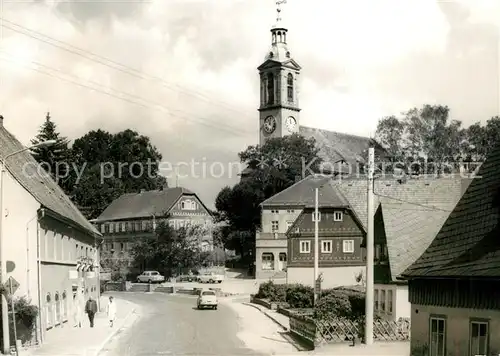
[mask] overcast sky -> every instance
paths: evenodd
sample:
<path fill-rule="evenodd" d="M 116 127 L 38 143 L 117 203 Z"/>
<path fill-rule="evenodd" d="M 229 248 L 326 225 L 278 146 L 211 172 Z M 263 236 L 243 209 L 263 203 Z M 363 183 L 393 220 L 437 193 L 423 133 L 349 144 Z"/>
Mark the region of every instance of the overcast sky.
<path fill-rule="evenodd" d="M 237 152 L 258 142 L 258 77 L 256 67 L 261 64 L 270 46 L 270 29 L 276 18 L 274 0 L 208 0 L 98 1 L 4 0 L 0 66 L 0 112 L 5 118 L 4 125 L 24 143 L 28 144 L 49 111 L 63 134 L 72 140 L 92 129 L 103 129 L 115 132 L 131 127 L 150 137 L 168 163 L 200 161 L 196 168 L 181 168 L 179 184 L 196 191 L 210 207 L 220 188 L 237 181 Z M 373 135 L 379 118 L 427 103 L 449 105 L 453 118 L 462 120 L 465 125 L 485 120 L 499 113 L 499 36 L 500 0 L 445 1 L 415 0 L 289 0 L 283 7 L 282 16 L 289 30 L 288 41 L 292 56 L 302 67 L 300 95 L 302 125 L 361 135 Z M 218 173 L 214 162 L 223 162 L 224 177 L 210 177 L 211 166 Z"/>

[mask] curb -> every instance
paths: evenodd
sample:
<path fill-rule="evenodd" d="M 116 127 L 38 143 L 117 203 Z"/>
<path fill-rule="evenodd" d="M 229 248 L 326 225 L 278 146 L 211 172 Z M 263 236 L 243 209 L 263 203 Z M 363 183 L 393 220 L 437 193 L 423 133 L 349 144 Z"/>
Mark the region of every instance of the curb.
<path fill-rule="evenodd" d="M 289 331 L 288 328 L 275 318 L 264 310 L 262 309 L 258 306 L 254 304 L 244 302 L 246 303 L 242 303 L 243 305 L 250 306 L 258 310 L 265 315 L 279 326 L 285 331 Z"/>
<path fill-rule="evenodd" d="M 127 314 L 120 324 L 121 325 L 116 325 L 116 327 L 100 345 L 96 347 L 95 352 L 92 354 L 95 356 L 99 355 L 99 354 L 104 348 L 109 341 L 115 336 L 131 317 L 132 315 L 136 314 L 136 310 L 138 309 L 138 305 L 134 303 L 127 301 L 125 301 L 129 304 L 132 304 L 133 306 L 132 310 Z"/>

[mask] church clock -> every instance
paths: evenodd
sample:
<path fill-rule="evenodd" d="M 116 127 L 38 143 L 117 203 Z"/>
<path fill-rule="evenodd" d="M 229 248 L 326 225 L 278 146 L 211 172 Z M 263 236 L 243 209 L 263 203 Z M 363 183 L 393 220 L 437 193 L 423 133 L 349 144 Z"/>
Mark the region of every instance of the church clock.
<path fill-rule="evenodd" d="M 276 128 L 276 119 L 272 116 L 268 116 L 264 121 L 264 131 L 268 134 L 270 134 L 274 132 Z"/>
<path fill-rule="evenodd" d="M 286 119 L 286 126 L 289 132 L 293 132 L 296 126 L 296 121 L 294 117 L 290 116 Z"/>

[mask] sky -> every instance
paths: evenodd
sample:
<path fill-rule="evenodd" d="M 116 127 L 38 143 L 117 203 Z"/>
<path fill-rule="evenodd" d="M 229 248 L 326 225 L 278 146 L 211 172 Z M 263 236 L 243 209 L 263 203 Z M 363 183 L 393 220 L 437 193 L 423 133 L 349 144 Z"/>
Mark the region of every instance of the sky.
<path fill-rule="evenodd" d="M 73 140 L 91 130 L 100 129 L 116 132 L 130 128 L 150 137 L 163 156 L 163 172 L 169 179 L 170 186 L 181 185 L 194 191 L 212 208 L 219 189 L 237 182 L 240 169 L 237 153 L 258 142 L 259 76 L 256 68 L 262 63 L 271 43 L 270 29 L 275 22 L 276 6 L 274 0 L 125 0 L 121 1 L 69 0 L 2 0 L 0 35 L 0 114 L 4 116 L 4 125 L 26 145 L 36 133 L 48 110 L 63 135 Z M 282 19 L 288 30 L 288 45 L 292 56 L 302 67 L 300 86 L 301 125 L 372 137 L 379 118 L 426 104 L 449 105 L 453 119 L 462 120 L 465 126 L 479 121 L 483 122 L 500 112 L 500 74 L 499 36 L 500 0 L 467 0 L 445 1 L 417 0 L 289 0 L 282 8 Z"/>

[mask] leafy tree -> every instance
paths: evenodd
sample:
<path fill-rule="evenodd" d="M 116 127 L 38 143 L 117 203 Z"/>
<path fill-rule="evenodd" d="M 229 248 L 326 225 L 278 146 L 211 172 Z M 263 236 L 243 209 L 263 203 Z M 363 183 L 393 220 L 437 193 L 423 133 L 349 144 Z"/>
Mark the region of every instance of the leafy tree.
<path fill-rule="evenodd" d="M 166 186 L 167 182 L 165 177 L 159 175 L 159 163 L 162 157 L 156 147 L 152 145 L 149 138 L 129 129 L 115 134 L 101 130 L 91 131 L 75 141 L 71 148 L 72 166 L 71 173 L 68 178 L 68 186 L 71 187 L 67 192 L 88 218 L 95 218 L 115 199 L 125 193 L 137 192 L 142 189 L 151 190 Z"/>
<path fill-rule="evenodd" d="M 395 161 L 399 161 L 403 154 L 403 148 L 401 144 L 401 139 L 403 136 L 405 129 L 404 124 L 394 116 L 388 116 L 390 117 L 385 117 L 379 120 L 377 127 L 376 134 L 376 139 L 386 150 L 389 157 Z"/>
<path fill-rule="evenodd" d="M 122 252 L 108 251 L 100 251 L 100 265 L 103 270 L 110 272 L 113 280 L 122 279 L 126 278 L 126 273 L 128 272 L 129 260 L 126 255 Z"/>
<path fill-rule="evenodd" d="M 201 250 L 201 239 L 207 231 L 198 226 L 190 226 L 186 228 L 174 229 L 164 222 L 159 223 L 155 232 L 155 238 L 140 240 L 132 246 L 131 254 L 136 265 L 142 265 L 162 271 L 168 276 L 172 275 L 178 270 L 184 268 L 193 268 L 198 267 L 206 263 L 210 254 Z"/>
<path fill-rule="evenodd" d="M 500 141 L 500 116 L 495 116 L 488 120 L 483 127 L 479 122 L 468 127 L 465 134 L 466 138 L 466 147 L 465 154 L 466 160 L 473 161 L 484 161 L 487 155 Z"/>
<path fill-rule="evenodd" d="M 247 177 L 233 187 L 225 187 L 218 194 L 215 204 L 217 211 L 215 215 L 217 221 L 222 222 L 222 225 L 218 227 L 215 234 L 217 239 L 223 243 L 226 248 L 237 251 L 242 257 L 249 257 L 255 246 L 255 234 L 260 227 L 260 204 L 266 199 L 289 187 L 299 179 L 311 172 L 318 172 L 322 161 L 318 156 L 318 150 L 314 139 L 307 139 L 302 136 L 296 134 L 280 138 L 269 139 L 263 146 L 250 146 L 244 151 L 239 154 L 241 162 L 246 164 L 250 171 Z M 303 167 L 308 167 L 307 171 Z"/>
<path fill-rule="evenodd" d="M 66 137 L 61 136 L 57 129 L 56 124 L 51 120 L 50 113 L 47 113 L 44 123 L 41 125 L 37 135 L 31 140 L 31 144 L 35 145 L 48 140 L 56 140 L 55 144 L 49 146 L 32 148 L 31 153 L 37 162 L 44 167 L 59 184 L 60 182 L 60 178 L 66 176 L 68 172 L 67 162 L 69 157 L 69 151 L 68 147 L 69 141 Z"/>

